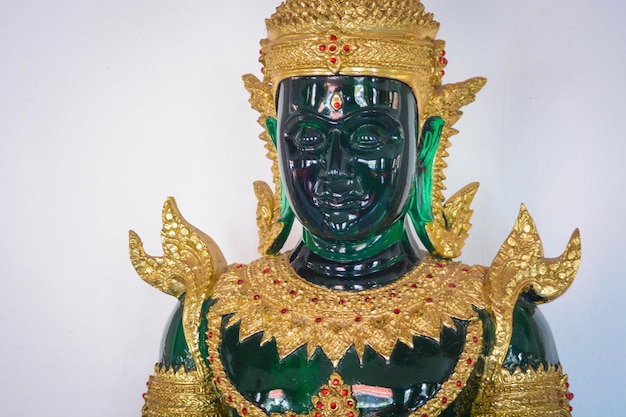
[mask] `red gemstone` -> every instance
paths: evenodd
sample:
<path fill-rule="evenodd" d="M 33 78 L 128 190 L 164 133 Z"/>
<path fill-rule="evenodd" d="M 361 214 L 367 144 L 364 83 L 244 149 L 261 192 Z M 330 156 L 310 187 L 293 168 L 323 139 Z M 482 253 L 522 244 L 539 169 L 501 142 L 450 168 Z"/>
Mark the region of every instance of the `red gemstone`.
<path fill-rule="evenodd" d="M 344 44 L 343 49 L 345 52 L 349 52 L 350 51 L 350 47 L 349 45 L 345 45 Z"/>
<path fill-rule="evenodd" d="M 295 295 L 297 294 L 296 290 L 292 290 L 288 293 L 291 295 Z"/>
<path fill-rule="evenodd" d="M 340 305 L 344 305 L 345 304 L 345 300 L 341 299 L 340 298 L 339 303 Z"/>
<path fill-rule="evenodd" d="M 396 297 L 396 294 L 394 293 L 390 293 L 390 297 L 393 297 L 391 298 Z"/>
<path fill-rule="evenodd" d="M 333 42 L 337 41 L 337 36 L 333 34 L 333 35 L 330 36 L 330 40 Z"/>
<path fill-rule="evenodd" d="M 270 271 L 271 270 L 267 268 L 266 267 L 263 271 L 264 274 L 268 274 Z"/>
<path fill-rule="evenodd" d="M 568 393 L 567 395 L 567 399 L 571 401 L 572 399 L 573 401 L 574 395 L 573 393 L 572 393 Z"/>
<path fill-rule="evenodd" d="M 343 389 L 341 392 L 341 393 L 343 396 L 347 396 L 349 393 L 347 389 Z"/>
<path fill-rule="evenodd" d="M 445 75 L 445 71 L 443 70 L 441 70 L 441 76 L 444 76 Z"/>
<path fill-rule="evenodd" d="M 240 278 L 237 282 L 238 285 L 242 285 L 244 281 L 241 279 Z"/>
<path fill-rule="evenodd" d="M 439 263 L 436 265 L 440 268 L 443 268 L 443 263 Z"/>
<path fill-rule="evenodd" d="M 261 70 L 261 71 L 264 75 L 265 71 L 265 67 L 262 67 Z"/>
<path fill-rule="evenodd" d="M 227 402 L 232 403 L 233 400 L 231 396 L 228 396 L 227 398 Z"/>
<path fill-rule="evenodd" d="M 448 60 L 445 58 L 442 59 L 444 65 L 447 65 L 448 64 Z"/>
<path fill-rule="evenodd" d="M 420 416 L 422 417 L 428 417 L 428 414 L 425 413 Z"/>
<path fill-rule="evenodd" d="M 243 408 L 241 411 L 243 415 L 247 415 L 248 411 L 246 408 Z"/>
<path fill-rule="evenodd" d="M 364 301 L 366 302 L 370 302 L 371 300 L 371 298 L 369 297 L 365 297 Z"/>
<path fill-rule="evenodd" d="M 143 397 L 145 400 L 146 394 L 147 393 L 143 393 L 142 395 L 142 399 Z"/>
<path fill-rule="evenodd" d="M 274 280 L 274 284 L 277 285 L 278 285 L 282 282 L 279 280 Z"/>
<path fill-rule="evenodd" d="M 468 361 L 466 361 L 468 365 L 470 365 L 474 362 L 473 361 L 470 357 L 469 359 L 466 360 Z"/>
<path fill-rule="evenodd" d="M 426 275 L 426 278 L 433 278 L 433 275 L 429 273 L 429 274 Z"/>
<path fill-rule="evenodd" d="M 462 385 L 462 381 L 458 380 L 456 383 L 457 387 L 461 387 Z"/>
<path fill-rule="evenodd" d="M 415 288 L 413 289 L 417 288 L 417 284 L 413 283 L 411 286 L 411 288 Z"/>
<path fill-rule="evenodd" d="M 441 55 L 442 57 L 446 55 L 446 51 L 444 50 L 442 50 Z"/>
<path fill-rule="evenodd" d="M 478 337 L 473 337 L 473 339 L 474 343 L 478 343 L 479 340 Z"/>
<path fill-rule="evenodd" d="M 212 338 L 213 336 L 213 332 L 208 332 L 208 334 L 207 334 L 209 338 Z"/>
<path fill-rule="evenodd" d="M 567 381 L 565 384 L 565 387 L 569 389 L 570 385 Z"/>
<path fill-rule="evenodd" d="M 214 358 L 211 356 L 210 355 L 209 360 L 212 364 L 214 362 Z"/>
<path fill-rule="evenodd" d="M 353 407 L 354 406 L 354 402 L 353 400 L 349 400 L 345 403 L 350 407 Z"/>
<path fill-rule="evenodd" d="M 320 45 L 319 48 L 320 51 L 323 52 L 326 50 L 326 45 Z"/>
<path fill-rule="evenodd" d="M 468 272 L 468 269 L 469 268 L 465 267 L 461 270 L 464 272 Z"/>
<path fill-rule="evenodd" d="M 393 310 L 394 314 L 398 314 L 400 313 L 400 309 L 398 308 L 396 308 Z"/>
<path fill-rule="evenodd" d="M 254 300 L 258 300 L 260 299 L 260 295 L 256 294 L 255 294 L 253 298 Z"/>
<path fill-rule="evenodd" d="M 259 51 L 259 54 L 263 54 L 263 50 L 261 48 Z"/>
<path fill-rule="evenodd" d="M 332 384 L 334 386 L 338 386 L 340 382 L 339 379 L 333 379 Z"/>
<path fill-rule="evenodd" d="M 330 60 L 331 63 L 335 64 L 337 62 L 337 58 L 335 57 L 331 57 Z"/>
<path fill-rule="evenodd" d="M 322 414 L 320 412 L 316 412 L 315 415 L 315 417 L 322 417 Z"/>
<path fill-rule="evenodd" d="M 314 296 L 311 300 L 313 303 L 317 303 L 318 301 L 319 300 L 315 297 Z"/>
<path fill-rule="evenodd" d="M 322 409 L 323 407 L 323 403 L 320 401 L 319 400 L 316 404 L 316 406 L 318 409 Z"/>
<path fill-rule="evenodd" d="M 429 297 L 430 298 L 428 298 L 425 300 L 429 303 L 432 303 L 433 301 L 433 299 Z"/>
<path fill-rule="evenodd" d="M 215 380 L 218 384 L 221 383 L 221 379 L 218 375 L 218 378 L 217 376 Z"/>
<path fill-rule="evenodd" d="M 341 103 L 339 102 L 335 102 L 333 105 L 333 106 L 335 109 L 339 109 L 341 107 Z"/>
<path fill-rule="evenodd" d="M 150 381 L 147 381 L 146 384 L 147 387 L 149 387 Z"/>
<path fill-rule="evenodd" d="M 355 322 L 360 322 L 362 318 L 360 317 L 362 316 L 356 316 L 355 318 Z"/>
<path fill-rule="evenodd" d="M 337 48 L 336 45 L 332 44 L 334 45 L 330 45 L 329 48 L 329 50 L 332 52 L 336 51 Z"/>
<path fill-rule="evenodd" d="M 354 412 L 350 411 L 351 412 L 348 412 L 347 416 L 349 417 L 353 417 L 355 416 Z"/>
<path fill-rule="evenodd" d="M 451 288 L 456 288 L 456 285 L 454 283 L 450 283 L 449 286 Z"/>
<path fill-rule="evenodd" d="M 332 402 L 331 401 L 330 408 L 334 410 L 335 409 L 337 408 L 337 404 L 336 402 Z"/>
<path fill-rule="evenodd" d="M 442 404 L 446 404 L 448 401 L 449 400 L 445 397 L 443 398 L 442 399 Z"/>
<path fill-rule="evenodd" d="M 322 320 L 322 318 L 321 317 L 317 317 L 315 320 L 316 323 L 320 323 Z"/>
<path fill-rule="evenodd" d="M 242 264 L 238 264 L 236 267 L 238 269 L 240 269 L 244 266 Z"/>
<path fill-rule="evenodd" d="M 327 395 L 329 394 L 329 390 L 327 388 L 323 388 L 321 391 L 322 395 Z"/>
<path fill-rule="evenodd" d="M 282 310 L 281 308 L 281 313 L 283 314 L 287 314 L 286 313 L 288 310 L 285 308 L 283 308 Z"/>
<path fill-rule="evenodd" d="M 573 411 L 573 407 L 571 406 L 569 406 L 569 411 L 572 412 Z"/>

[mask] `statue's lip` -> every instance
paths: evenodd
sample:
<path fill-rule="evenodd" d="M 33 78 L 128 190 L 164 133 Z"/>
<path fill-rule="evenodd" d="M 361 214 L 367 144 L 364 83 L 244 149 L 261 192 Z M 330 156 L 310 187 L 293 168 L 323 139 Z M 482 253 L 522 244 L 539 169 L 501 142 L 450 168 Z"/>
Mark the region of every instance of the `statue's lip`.
<path fill-rule="evenodd" d="M 325 192 L 321 194 L 315 194 L 313 199 L 315 204 L 322 209 L 343 210 L 348 210 L 356 208 L 365 208 L 369 203 L 369 195 L 355 191 L 351 191 L 348 195 L 343 194 L 341 195 L 337 195 L 330 192 Z"/>

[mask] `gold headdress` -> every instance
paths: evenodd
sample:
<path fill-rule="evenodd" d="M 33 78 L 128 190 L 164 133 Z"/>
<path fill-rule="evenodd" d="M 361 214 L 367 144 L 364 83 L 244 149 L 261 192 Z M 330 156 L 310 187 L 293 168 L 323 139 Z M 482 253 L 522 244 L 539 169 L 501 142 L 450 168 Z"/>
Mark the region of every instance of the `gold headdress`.
<path fill-rule="evenodd" d="M 260 137 L 266 142 L 269 157 L 273 162 L 275 193 L 264 183 L 256 183 L 255 188 L 260 204 L 257 213 L 257 222 L 260 228 L 260 253 L 267 254 L 283 231 L 283 224 L 279 221 L 281 212 L 281 193 L 276 150 L 267 127 L 268 117 L 276 117 L 275 101 L 277 89 L 282 80 L 294 76 L 333 75 L 376 76 L 396 79 L 408 85 L 416 95 L 421 128 L 427 117 L 440 116 L 445 122 L 434 163 L 432 195 L 434 221 L 425 225 L 433 252 L 445 258 L 458 258 L 469 228 L 470 204 L 477 187 L 474 183 L 457 192 L 445 205 L 443 195 L 446 148 L 450 146 L 448 137 L 458 132 L 451 127 L 461 116 L 460 108 L 471 102 L 486 80 L 482 78 L 474 78 L 458 84 L 442 85 L 442 79 L 447 62 L 444 49 L 445 41 L 435 39 L 440 25 L 418 0 L 286 0 L 266 22 L 268 37 L 261 41 L 261 60 L 264 75 L 263 82 L 248 73 L 243 79 L 251 95 L 251 104 L 261 115 L 258 122 L 267 129 Z"/>

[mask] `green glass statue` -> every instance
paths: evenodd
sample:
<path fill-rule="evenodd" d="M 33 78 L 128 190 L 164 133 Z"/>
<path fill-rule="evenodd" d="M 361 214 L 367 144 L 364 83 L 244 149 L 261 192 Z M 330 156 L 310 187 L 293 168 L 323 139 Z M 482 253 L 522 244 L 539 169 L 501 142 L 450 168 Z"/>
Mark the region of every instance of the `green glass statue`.
<path fill-rule="evenodd" d="M 446 151 L 462 106 L 469 104 L 486 81 L 482 77 L 444 86 L 442 79 L 446 62 L 443 41 L 435 40 L 438 24 L 418 0 L 388 1 L 286 0 L 267 21 L 268 37 L 261 42 L 264 80 L 248 75 L 243 78 L 264 130 L 262 136 L 273 164 L 274 190 L 264 182 L 255 183 L 261 258 L 247 265 L 226 262 L 216 243 L 181 216 L 172 198 L 167 200 L 163 212 L 163 257 L 147 256 L 137 235 L 130 232 L 131 262 L 143 280 L 180 300 L 167 329 L 161 358 L 149 380 L 143 416 L 370 417 L 499 416 L 571 416 L 571 394 L 548 326 L 536 306 L 560 296 L 573 281 L 580 259 L 580 239 L 576 230 L 561 257 L 545 259 L 535 225 L 523 205 L 515 225 L 490 266 L 468 266 L 457 260 L 469 229 L 470 204 L 478 184 L 470 184 L 445 201 L 442 194 Z M 282 248 L 296 218 L 303 228 L 302 241 L 293 249 Z"/>

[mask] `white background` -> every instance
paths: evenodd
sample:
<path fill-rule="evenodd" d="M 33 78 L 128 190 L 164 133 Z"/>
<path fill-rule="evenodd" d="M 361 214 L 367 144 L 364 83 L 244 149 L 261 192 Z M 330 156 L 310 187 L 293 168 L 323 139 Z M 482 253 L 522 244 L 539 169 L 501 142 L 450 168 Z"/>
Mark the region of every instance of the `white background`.
<path fill-rule="evenodd" d="M 145 383 L 158 356 L 161 333 L 176 300 L 147 286 L 136 276 L 127 256 L 127 232 L 131 227 L 141 235 L 150 254 L 160 255 L 160 208 L 166 196 L 174 195 L 185 217 L 219 242 L 229 262 L 249 262 L 258 255 L 252 180 L 271 179 L 254 114 L 239 76 L 249 71 L 259 75 L 258 40 L 264 36 L 264 19 L 272 13 L 279 0 L 179 1 L 154 0 L 4 1 L 0 3 L 0 289 L 0 409 L 3 415 L 117 417 L 139 415 Z M 439 38 L 447 40 L 446 82 L 457 82 L 480 74 L 490 80 L 457 125 L 462 133 L 454 138 L 447 171 L 449 195 L 470 181 L 480 181 L 471 234 L 462 260 L 488 265 L 513 224 L 521 202 L 526 203 L 539 228 L 547 256 L 558 256 L 575 227 L 582 229 L 583 259 L 577 280 L 563 297 L 544 307 L 575 396 L 573 403 L 575 416 L 618 416 L 626 409 L 625 376 L 626 252 L 624 110 L 626 58 L 624 51 L 626 3 L 618 0 L 581 1 L 577 0 L 429 0 L 426 5 L 442 23 Z"/>

